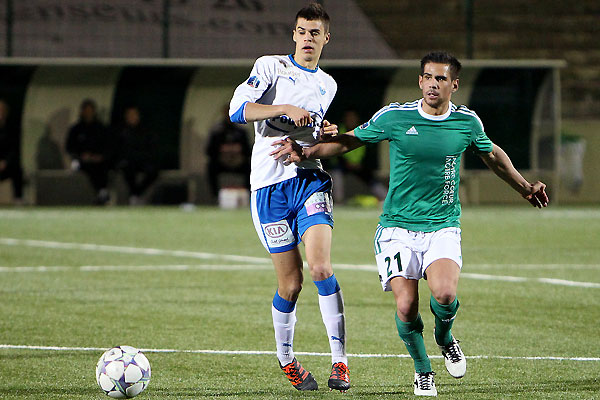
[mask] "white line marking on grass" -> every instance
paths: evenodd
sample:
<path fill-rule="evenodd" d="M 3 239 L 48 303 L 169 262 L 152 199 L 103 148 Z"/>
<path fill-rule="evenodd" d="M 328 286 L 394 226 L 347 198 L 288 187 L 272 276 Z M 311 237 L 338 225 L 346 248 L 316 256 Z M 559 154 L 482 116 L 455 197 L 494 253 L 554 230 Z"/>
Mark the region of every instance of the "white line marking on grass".
<path fill-rule="evenodd" d="M 232 265 L 212 264 L 204 265 L 120 265 L 76 266 L 18 266 L 12 267 L 0 266 L 0 273 L 54 272 L 71 271 L 90 272 L 113 271 L 239 271 L 272 270 L 272 267 L 268 265 L 259 265 L 237 264 Z M 600 288 L 600 283 L 590 282 L 572 281 L 560 279 L 548 278 L 535 278 L 467 273 L 462 273 L 461 278 L 467 279 L 508 282 L 535 282 L 569 287 L 592 288 Z M 376 271 L 375 267 L 368 265 L 357 265 L 342 264 L 338 265 L 334 265 L 334 269 L 340 270 Z"/>
<path fill-rule="evenodd" d="M 197 252 L 177 250 L 167 250 L 152 248 L 144 248 L 121 246 L 60 242 L 36 240 L 29 240 L 9 238 L 0 238 L 0 244 L 10 246 L 22 246 L 61 249 L 96 251 L 131 254 L 155 255 L 183 257 L 199 259 L 216 259 L 220 260 L 262 264 L 272 262 L 267 258 L 263 258 L 233 255 L 227 255 L 201 252 Z"/>
<path fill-rule="evenodd" d="M 143 349 L 142 347 L 141 351 L 151 353 L 181 353 L 204 354 L 241 355 L 276 355 L 276 351 L 244 350 L 192 350 L 170 349 Z M 467 356 L 467 358 L 474 359 L 490 359 L 535 360 L 570 361 L 600 361 L 600 357 L 567 357 L 545 356 L 505 356 L 483 355 L 477 355 L 475 356 Z M 94 347 L 73 347 L 51 346 L 13 345 L 8 344 L 0 344 L 0 349 L 44 350 L 49 351 L 106 351 L 106 348 Z M 362 353 L 352 354 L 352 353 L 347 356 L 358 358 L 410 358 L 410 355 L 404 354 L 374 354 Z M 295 352 L 295 354 L 310 356 L 331 356 L 331 353 L 315 352 Z M 429 358 L 443 358 L 439 355 L 433 355 Z"/>
<path fill-rule="evenodd" d="M 90 244 L 18 239 L 10 238 L 0 238 L 0 244 L 11 246 L 26 246 L 59 249 L 67 249 L 135 254 L 169 256 L 184 257 L 200 259 L 212 259 L 270 265 L 271 261 L 267 258 L 263 258 L 244 256 L 175 250 L 166 250 L 162 249 Z M 461 273 L 462 278 L 471 279 L 510 282 L 533 282 L 572 287 L 593 288 L 600 288 L 600 283 L 572 281 L 552 278 L 534 278 L 468 273 Z M 78 267 L 83 271 L 118 270 L 134 269 L 141 270 L 159 270 L 163 268 L 167 270 L 220 269 L 224 270 L 231 268 L 236 270 L 243 269 L 239 264 L 232 266 L 208 266 L 204 267 L 200 266 L 103 266 L 90 266 Z M 347 270 L 377 271 L 374 264 L 334 264 L 334 269 Z M 32 267 L 38 268 L 37 272 L 48 272 L 53 267 Z M 10 267 L 0 267 L 0 272 L 10 272 Z M 569 265 L 564 268 L 572 268 L 580 264 Z M 470 267 L 477 268 L 478 264 L 474 264 Z M 57 272 L 63 267 L 56 267 Z M 480 264 L 485 267 L 491 264 Z M 23 268 L 20 272 L 27 272 Z M 498 264 L 506 266 L 511 264 Z M 18 269 L 27 267 L 14 267 Z M 271 268 L 261 267 L 266 270 Z M 253 268 L 248 265 L 248 269 Z"/>
<path fill-rule="evenodd" d="M 508 276 L 491 275 L 470 273 L 461 273 L 461 277 L 464 278 L 480 280 L 500 281 L 511 282 L 535 282 L 556 285 L 573 287 L 592 288 L 600 288 L 600 283 L 590 282 L 573 281 L 549 278 L 531 278 Z"/>
<path fill-rule="evenodd" d="M 525 269 L 532 270 L 562 270 L 566 271 L 579 270 L 600 270 L 600 264 L 501 264 L 503 263 L 495 264 L 473 264 L 469 263 L 465 268 L 472 269 L 482 269 L 486 270 L 488 269 L 501 270 L 507 268 L 517 268 L 521 270 Z"/>
<path fill-rule="evenodd" d="M 114 265 L 92 266 L 24 266 L 10 267 L 0 266 L 0 272 L 52 272 L 73 271 L 90 272 L 113 271 L 192 271 L 199 270 L 238 271 L 273 270 L 272 266 L 266 265 L 262 266 L 258 265 L 238 264 L 234 265 L 212 264 L 207 264 L 203 265 Z"/>

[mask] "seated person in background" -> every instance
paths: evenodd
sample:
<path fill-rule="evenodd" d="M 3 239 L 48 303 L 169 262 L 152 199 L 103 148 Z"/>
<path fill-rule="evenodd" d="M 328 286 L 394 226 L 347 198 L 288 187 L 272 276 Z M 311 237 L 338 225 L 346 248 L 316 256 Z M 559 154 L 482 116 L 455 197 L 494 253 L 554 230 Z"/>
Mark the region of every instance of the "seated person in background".
<path fill-rule="evenodd" d="M 113 164 L 114 149 L 115 144 L 112 136 L 109 131 L 97 118 L 97 108 L 95 102 L 90 99 L 86 99 L 81 104 L 79 121 L 71 128 L 68 134 L 66 146 L 66 150 L 72 158 L 71 168 L 74 170 L 80 170 L 87 175 L 96 193 L 96 203 L 102 205 L 106 204 L 110 200 L 109 193 L 107 189 L 108 183 L 108 174 Z"/>
<path fill-rule="evenodd" d="M 141 198 L 146 191 L 156 180 L 159 174 L 158 159 L 158 138 L 156 134 L 147 129 L 141 122 L 141 114 L 138 106 L 128 106 L 124 111 L 122 125 L 117 128 L 116 134 L 119 145 L 119 155 L 118 168 L 122 171 L 129 190 L 129 201 L 130 205 L 136 205 L 141 204 Z"/>
<path fill-rule="evenodd" d="M 212 194 L 217 198 L 220 187 L 219 180 L 219 174 L 226 173 L 238 174 L 242 176 L 244 188 L 249 189 L 250 165 L 251 147 L 248 138 L 247 131 L 236 124 L 231 122 L 228 113 L 228 106 L 224 106 L 222 111 L 223 115 L 223 119 L 211 128 L 206 149 L 206 153 L 208 157 L 208 176 Z"/>
<path fill-rule="evenodd" d="M 23 173 L 20 164 L 20 143 L 17 129 L 13 129 L 7 124 L 9 113 L 9 106 L 4 100 L 0 99 L 0 181 L 7 179 L 11 180 L 13 192 L 14 204 L 21 204 L 23 200 Z"/>
<path fill-rule="evenodd" d="M 366 146 L 360 147 L 354 150 L 329 161 L 328 165 L 335 183 L 333 186 L 333 194 L 335 202 L 344 203 L 348 200 L 346 197 L 344 176 L 348 174 L 354 175 L 366 184 L 371 194 L 376 197 L 379 202 L 383 202 L 387 194 L 387 188 L 375 176 L 375 171 L 377 164 L 377 144 L 369 144 Z M 340 134 L 352 130 L 361 124 L 361 119 L 357 111 L 353 109 L 349 109 L 344 112 L 339 129 Z"/>

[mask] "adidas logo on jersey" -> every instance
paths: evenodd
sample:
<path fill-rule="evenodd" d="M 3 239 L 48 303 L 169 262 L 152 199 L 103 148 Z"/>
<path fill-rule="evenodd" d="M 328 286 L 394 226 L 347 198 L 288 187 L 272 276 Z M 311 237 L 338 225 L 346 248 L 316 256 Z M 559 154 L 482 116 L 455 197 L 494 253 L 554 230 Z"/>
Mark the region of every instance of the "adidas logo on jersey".
<path fill-rule="evenodd" d="M 413 125 L 411 128 L 406 131 L 406 135 L 417 135 L 419 134 L 415 127 Z"/>

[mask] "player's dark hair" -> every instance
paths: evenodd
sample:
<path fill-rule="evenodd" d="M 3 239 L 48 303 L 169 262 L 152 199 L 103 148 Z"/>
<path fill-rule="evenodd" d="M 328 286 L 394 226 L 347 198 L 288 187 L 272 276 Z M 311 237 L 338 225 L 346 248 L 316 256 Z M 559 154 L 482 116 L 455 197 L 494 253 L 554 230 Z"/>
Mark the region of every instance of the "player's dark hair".
<path fill-rule="evenodd" d="M 330 18 L 322 5 L 314 2 L 312 2 L 300 10 L 299 10 L 297 14 L 294 23 L 294 27 L 300 17 L 309 21 L 313 21 L 318 20 L 322 21 L 326 32 L 330 31 L 329 30 Z"/>
<path fill-rule="evenodd" d="M 421 60 L 421 75 L 425 74 L 424 73 L 424 68 L 426 64 L 431 63 L 445 64 L 450 66 L 449 70 L 450 70 L 452 80 L 459 78 L 459 73 L 462 67 L 461 63 L 452 55 L 446 52 L 439 51 L 435 51 L 427 54 Z"/>

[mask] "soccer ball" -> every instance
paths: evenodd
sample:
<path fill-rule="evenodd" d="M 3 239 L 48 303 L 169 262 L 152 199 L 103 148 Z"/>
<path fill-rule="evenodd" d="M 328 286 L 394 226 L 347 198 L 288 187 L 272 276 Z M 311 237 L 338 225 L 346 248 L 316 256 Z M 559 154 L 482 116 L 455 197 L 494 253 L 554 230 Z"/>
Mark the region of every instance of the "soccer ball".
<path fill-rule="evenodd" d="M 150 363 L 144 354 L 136 348 L 129 346 L 117 346 L 106 351 L 100 358 L 96 367 L 96 378 L 99 386 L 110 398 L 133 398 L 143 391 L 147 386 L 150 380 L 151 374 Z"/>

